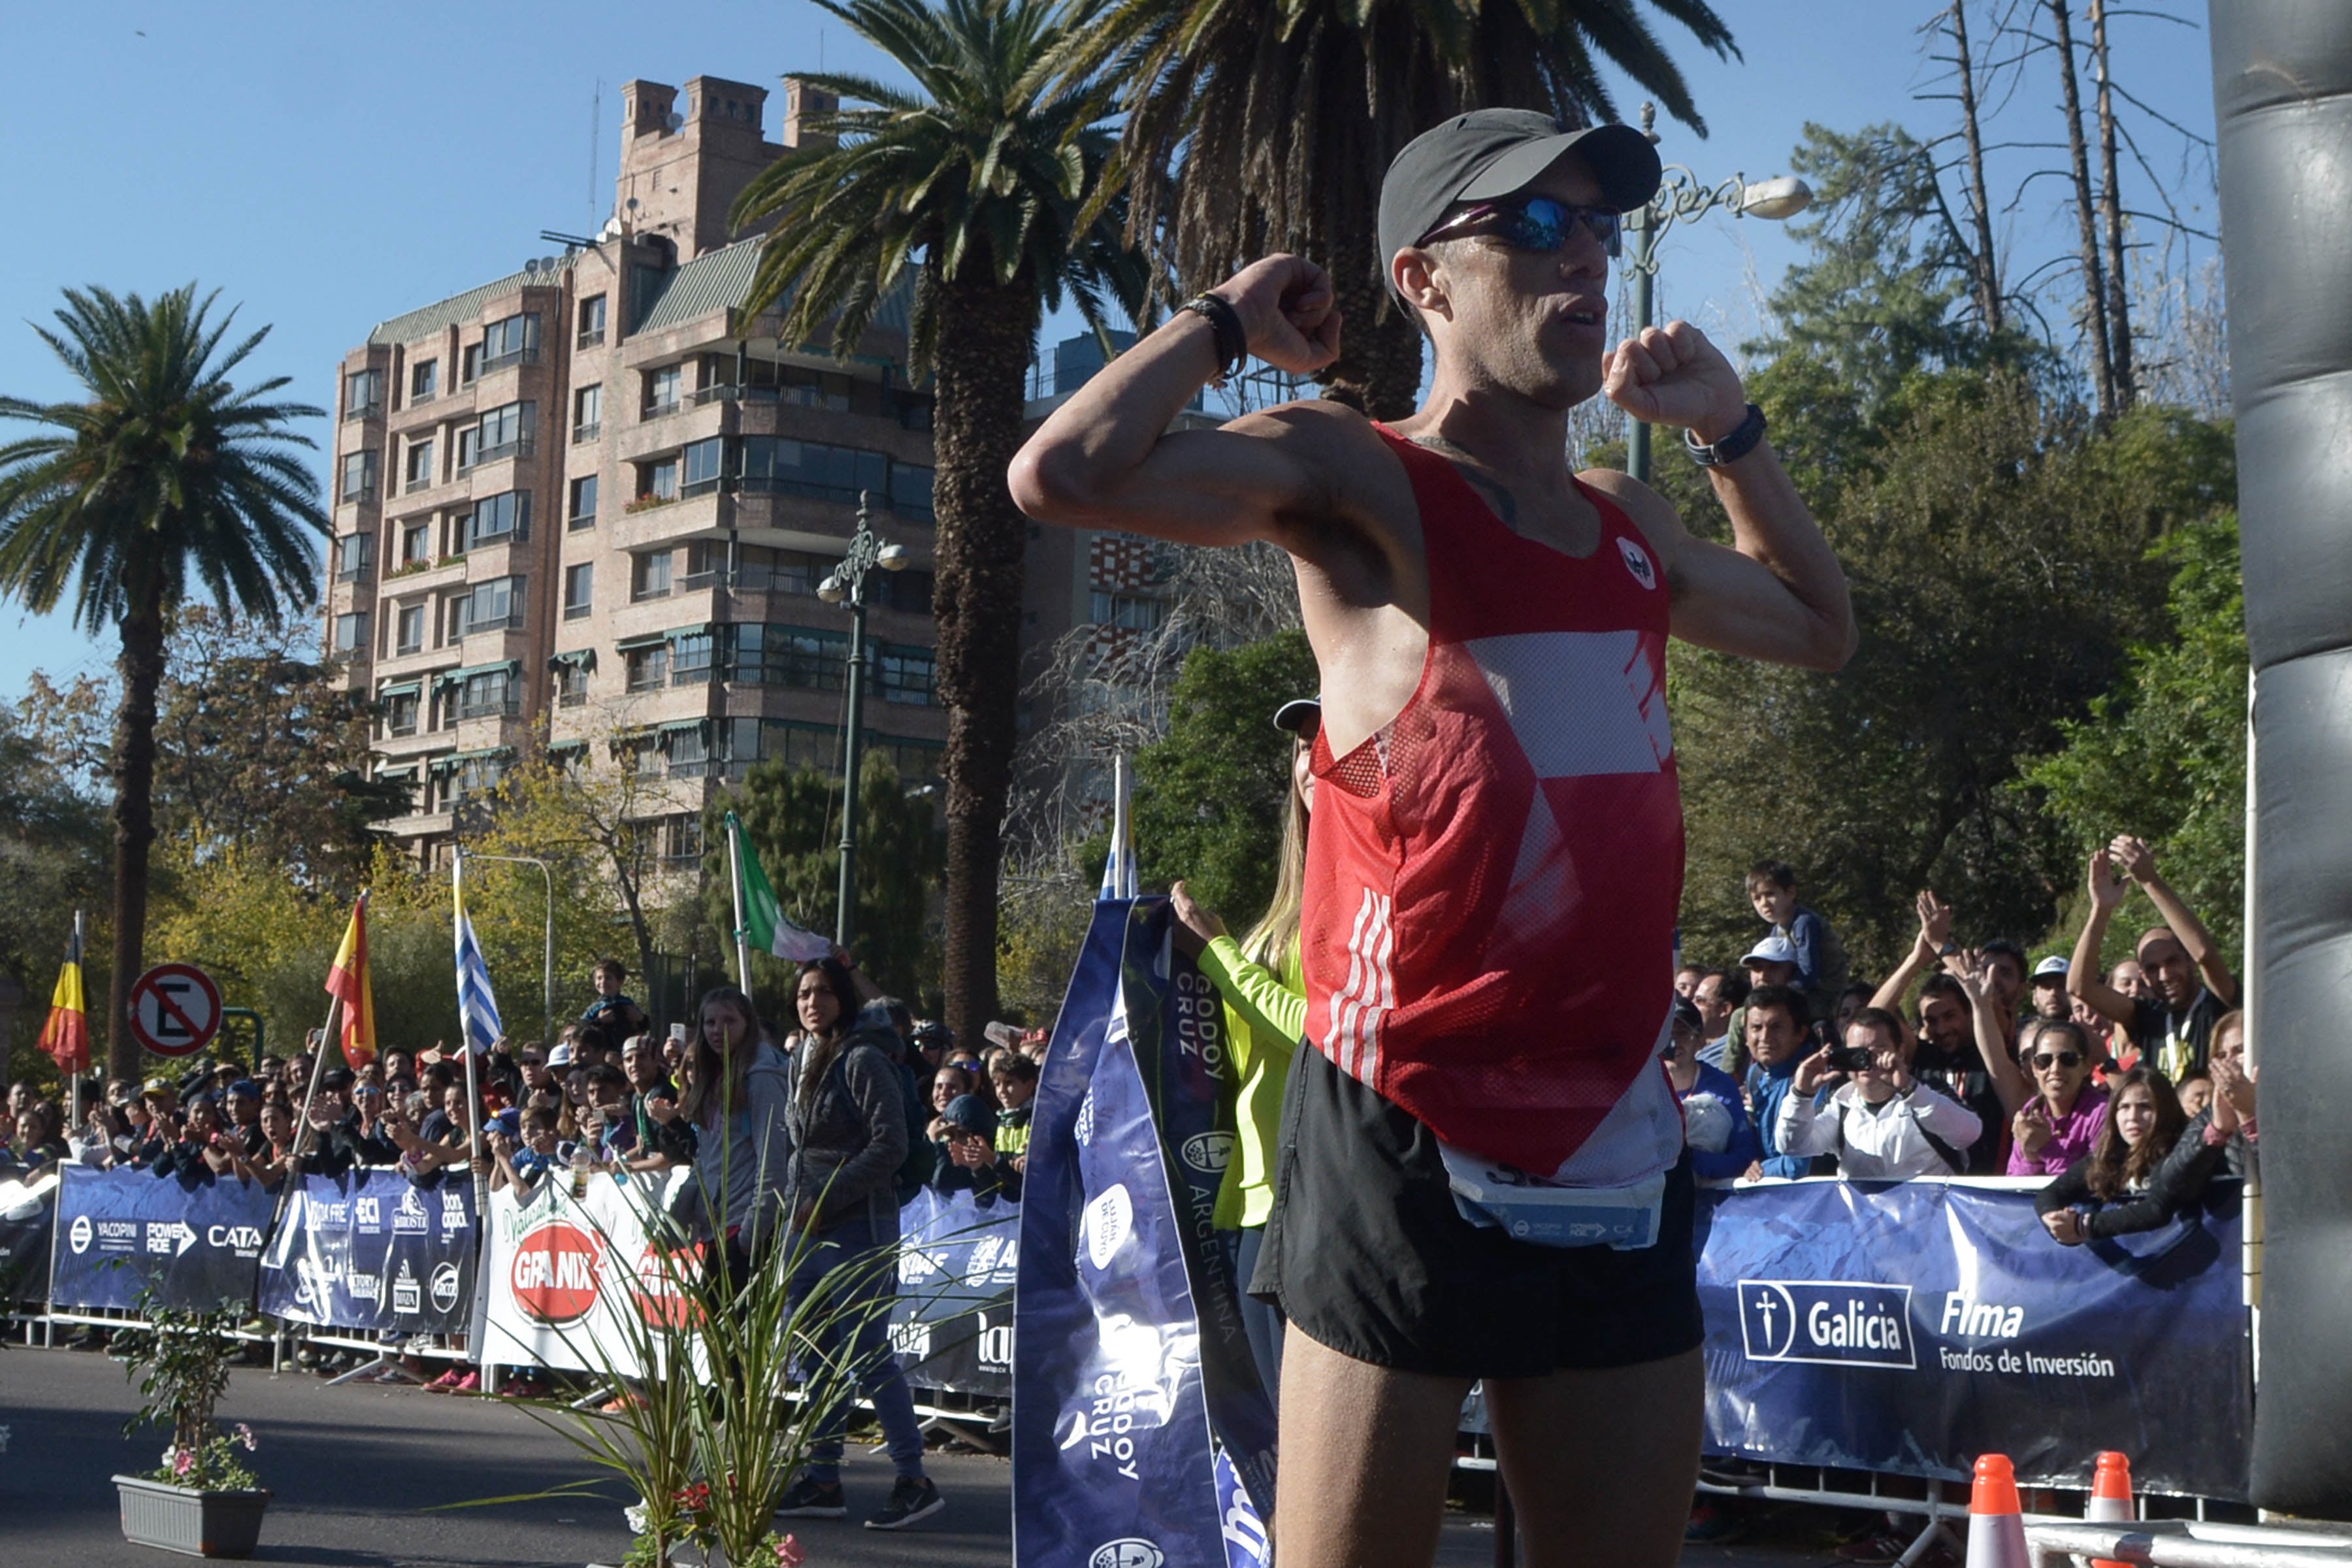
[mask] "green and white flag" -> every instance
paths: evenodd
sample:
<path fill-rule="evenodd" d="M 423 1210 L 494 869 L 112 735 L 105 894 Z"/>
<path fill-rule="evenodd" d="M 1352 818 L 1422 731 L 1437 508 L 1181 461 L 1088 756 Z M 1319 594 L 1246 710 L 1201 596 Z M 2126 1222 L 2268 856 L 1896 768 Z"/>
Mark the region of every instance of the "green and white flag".
<path fill-rule="evenodd" d="M 739 819 L 730 811 L 726 819 L 740 885 L 742 935 L 752 948 L 793 962 L 807 962 L 831 956 L 834 945 L 830 940 L 799 928 L 784 916 L 778 899 Z"/>

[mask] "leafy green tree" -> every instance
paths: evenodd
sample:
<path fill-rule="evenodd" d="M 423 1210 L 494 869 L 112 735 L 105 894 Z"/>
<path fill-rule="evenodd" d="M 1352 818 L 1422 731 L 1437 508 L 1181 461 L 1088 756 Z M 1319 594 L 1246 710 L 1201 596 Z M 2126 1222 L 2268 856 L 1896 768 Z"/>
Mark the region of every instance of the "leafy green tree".
<path fill-rule="evenodd" d="M 2158 542 L 2150 558 L 2172 571 L 2164 630 L 2132 647 L 2126 679 L 2092 702 L 2086 718 L 2060 723 L 2063 747 L 2026 767 L 2021 779 L 2061 825 L 2068 848 L 2082 856 L 2122 832 L 2144 837 L 2157 851 L 2166 878 L 2230 952 L 2243 952 L 2247 654 L 2236 519 L 2229 513 L 2182 528 Z M 2126 955 L 2134 922 L 2117 921 L 2110 962 Z"/>
<path fill-rule="evenodd" d="M 1262 912 L 1272 897 L 1282 837 L 1283 811 L 1290 787 L 1291 739 L 1270 722 L 1281 702 L 1319 690 L 1318 665 L 1304 632 L 1291 631 L 1228 651 L 1204 647 L 1191 654 L 1173 691 L 1166 738 L 1138 754 L 1133 813 L 1140 872 L 1150 886 L 1161 888 L 1183 878 L 1195 897 L 1223 913 L 1237 931 Z"/>
<path fill-rule="evenodd" d="M 730 808 L 737 814 L 788 919 L 805 929 L 828 937 L 834 932 L 839 896 L 840 782 L 811 768 L 793 769 L 780 761 L 754 764 L 739 784 L 706 807 L 703 910 L 706 946 L 725 952 L 732 968 L 733 894 L 724 818 Z M 860 766 L 856 949 L 861 966 L 884 989 L 914 1005 L 933 1006 L 938 996 L 938 935 L 931 911 L 940 873 L 941 844 L 928 798 L 909 795 L 887 757 L 867 756 Z M 763 1004 L 788 1017 L 789 965 L 754 952 L 753 973 Z"/>
<path fill-rule="evenodd" d="M 746 313 L 784 300 L 783 340 L 803 344 L 828 335 L 838 353 L 853 350 L 883 297 L 913 276 L 912 369 L 935 375 L 937 688 L 948 710 L 946 1016 L 960 1037 L 971 1038 L 996 1012 L 998 879 L 1017 726 L 1023 568 L 1028 525 L 1012 500 L 1004 476 L 1021 443 L 1024 382 L 1042 311 L 1068 297 L 1098 332 L 1107 296 L 1134 313 L 1143 307 L 1147 266 L 1124 239 L 1125 200 L 1100 191 L 1115 143 L 1094 81 L 1060 75 L 1057 58 L 1099 22 L 1105 0 L 815 0 L 914 78 L 913 93 L 866 78 L 814 73 L 808 85 L 869 106 L 816 118 L 810 129 L 840 143 L 784 159 L 748 186 L 733 214 L 739 226 L 774 224 Z"/>
<path fill-rule="evenodd" d="M 289 381 L 279 376 L 240 390 L 228 378 L 267 335 L 267 327 L 225 348 L 236 312 L 210 321 L 215 294 L 197 300 L 194 284 L 150 301 L 101 289 L 67 290 L 57 330 L 34 329 L 83 387 L 83 399 L 49 404 L 0 395 L 0 417 L 47 427 L 0 447 L 0 592 L 45 615 L 73 595 L 72 622 L 86 634 L 119 630 L 121 691 L 111 751 L 114 798 L 113 952 L 106 1011 L 110 1071 L 128 1077 L 140 1055 L 125 1026 L 130 988 L 142 966 L 153 816 L 157 711 L 170 616 L 198 591 L 226 612 L 278 621 L 288 602 L 310 604 L 318 589 L 315 536 L 331 532 L 313 477 L 295 453 L 314 444 L 288 427 L 292 420 L 323 416 L 316 406 L 271 400 Z"/>
<path fill-rule="evenodd" d="M 1465 110 L 1491 105 L 1546 110 L 1570 124 L 1616 119 L 1616 106 L 1597 61 L 1603 58 L 1678 119 L 1706 133 L 1681 73 L 1635 0 L 1479 5 L 1462 0 L 1119 0 L 1078 59 L 1088 73 L 1113 56 L 1126 123 L 1121 156 L 1134 200 L 1130 233 L 1167 244 L 1185 290 L 1215 286 L 1245 262 L 1280 249 L 1307 254 L 1329 268 L 1346 322 L 1342 358 L 1321 378 L 1332 395 L 1391 419 L 1412 409 L 1422 370 L 1419 328 L 1390 301 L 1375 232 L 1380 181 L 1395 154 L 1416 134 Z M 1719 58 L 1735 54 L 1728 28 L 1704 0 L 1654 0 L 1654 10 Z"/>
<path fill-rule="evenodd" d="M 75 909 L 100 904 L 106 883 L 108 848 L 105 816 L 99 804 L 72 788 L 55 759 L 11 707 L 0 703 L 0 883 L 8 892 L 0 901 L 0 969 L 23 987 L 26 999 L 17 1011 L 12 1038 L 0 1041 L 13 1063 L 47 1063 L 35 1049 L 59 963 L 70 936 Z M 84 982 L 94 988 L 103 977 L 102 931 L 93 928 Z"/>

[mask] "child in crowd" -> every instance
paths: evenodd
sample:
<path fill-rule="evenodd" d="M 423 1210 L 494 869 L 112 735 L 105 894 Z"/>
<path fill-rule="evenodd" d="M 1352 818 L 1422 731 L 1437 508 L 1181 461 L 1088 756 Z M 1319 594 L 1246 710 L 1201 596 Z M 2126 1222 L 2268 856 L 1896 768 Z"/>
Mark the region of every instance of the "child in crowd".
<path fill-rule="evenodd" d="M 934 1189 L 943 1194 L 970 1190 L 983 1206 L 991 1205 L 1001 1195 L 1017 1202 L 1021 1184 L 1020 1175 L 999 1162 L 994 1148 L 998 1115 L 978 1096 L 967 1093 L 951 1100 L 935 1122 L 940 1152 L 932 1180 Z"/>
<path fill-rule="evenodd" d="M 1793 951 L 1794 973 L 1786 981 L 1811 1000 L 1832 998 L 1847 978 L 1844 953 L 1834 931 L 1819 913 L 1798 902 L 1798 879 L 1792 867 L 1780 860 L 1763 860 L 1749 868 L 1745 884 L 1752 906 L 1771 929 L 1769 935 L 1785 940 Z"/>

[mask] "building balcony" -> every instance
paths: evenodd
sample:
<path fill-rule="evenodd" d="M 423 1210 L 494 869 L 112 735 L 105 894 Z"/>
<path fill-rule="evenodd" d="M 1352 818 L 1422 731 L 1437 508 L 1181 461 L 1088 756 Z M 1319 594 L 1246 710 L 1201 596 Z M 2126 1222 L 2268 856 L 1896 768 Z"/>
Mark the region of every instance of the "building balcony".
<path fill-rule="evenodd" d="M 730 430 L 729 405 L 720 401 L 699 405 L 681 402 L 675 411 L 656 416 L 649 415 L 637 423 L 619 429 L 615 441 L 616 455 L 625 463 L 679 447 L 686 444 Z"/>

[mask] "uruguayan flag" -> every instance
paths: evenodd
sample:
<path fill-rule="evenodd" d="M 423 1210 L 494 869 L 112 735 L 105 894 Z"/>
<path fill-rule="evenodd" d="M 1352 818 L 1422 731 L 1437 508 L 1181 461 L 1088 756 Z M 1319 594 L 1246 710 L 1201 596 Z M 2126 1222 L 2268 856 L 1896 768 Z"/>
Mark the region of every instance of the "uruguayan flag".
<path fill-rule="evenodd" d="M 1109 847 L 1097 900 L 1134 899 L 1139 893 L 1139 874 L 1131 820 L 1131 776 L 1128 758 L 1123 752 L 1115 756 L 1114 817 Z"/>
<path fill-rule="evenodd" d="M 465 1038 L 471 1052 L 487 1054 L 503 1032 L 483 952 L 462 901 L 462 853 L 452 857 L 456 973 L 458 1002 Z"/>

